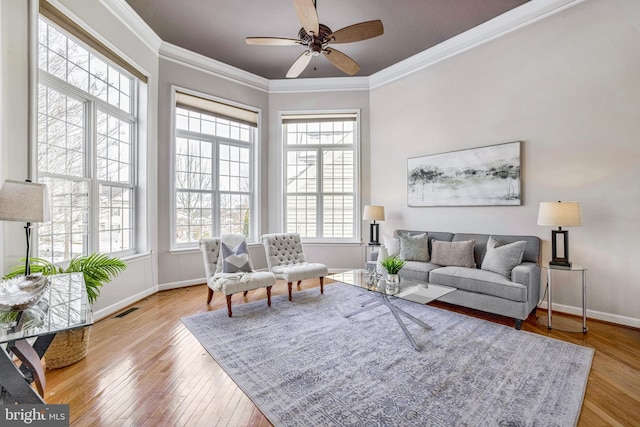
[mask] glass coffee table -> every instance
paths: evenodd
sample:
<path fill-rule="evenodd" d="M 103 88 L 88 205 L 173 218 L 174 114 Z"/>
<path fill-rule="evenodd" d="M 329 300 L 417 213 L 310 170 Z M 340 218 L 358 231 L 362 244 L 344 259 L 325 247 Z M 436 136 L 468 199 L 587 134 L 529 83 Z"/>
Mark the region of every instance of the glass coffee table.
<path fill-rule="evenodd" d="M 419 349 L 401 317 L 419 325 L 428 330 L 433 329 L 428 325 L 393 304 L 392 301 L 397 298 L 412 301 L 421 304 L 425 304 L 438 299 L 456 290 L 456 288 L 433 284 L 425 282 L 411 280 L 404 278 L 399 278 L 396 289 L 387 291 L 387 284 L 383 274 L 380 280 L 370 281 L 371 271 L 360 269 L 328 275 L 328 277 L 336 281 L 371 291 L 372 298 L 370 302 L 363 304 L 362 308 L 346 316 L 347 318 L 382 305 L 386 306 L 395 318 L 405 335 L 415 349 Z"/>

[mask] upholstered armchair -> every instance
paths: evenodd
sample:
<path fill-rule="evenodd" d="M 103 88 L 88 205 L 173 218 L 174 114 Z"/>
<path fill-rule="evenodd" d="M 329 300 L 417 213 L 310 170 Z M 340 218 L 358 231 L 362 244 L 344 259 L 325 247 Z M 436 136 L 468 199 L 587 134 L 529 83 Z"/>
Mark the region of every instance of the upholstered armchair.
<path fill-rule="evenodd" d="M 285 280 L 288 284 L 288 289 L 289 301 L 292 301 L 292 283 L 296 280 L 299 287 L 302 280 L 319 277 L 321 295 L 323 292 L 323 278 L 329 273 L 326 265 L 318 263 L 310 263 L 306 261 L 300 237 L 298 233 L 281 233 L 279 234 L 267 234 L 262 236 L 262 243 L 265 249 L 267 262 L 270 271 L 279 279 Z"/>
<path fill-rule="evenodd" d="M 273 273 L 254 271 L 248 251 L 244 236 L 237 233 L 214 238 L 200 239 L 199 245 L 203 255 L 208 288 L 207 305 L 211 302 L 214 291 L 220 291 L 226 296 L 228 316 L 232 318 L 231 296 L 236 293 L 243 292 L 245 297 L 250 290 L 265 287 L 267 292 L 267 301 L 269 308 L 271 304 L 271 287 L 277 282 Z"/>

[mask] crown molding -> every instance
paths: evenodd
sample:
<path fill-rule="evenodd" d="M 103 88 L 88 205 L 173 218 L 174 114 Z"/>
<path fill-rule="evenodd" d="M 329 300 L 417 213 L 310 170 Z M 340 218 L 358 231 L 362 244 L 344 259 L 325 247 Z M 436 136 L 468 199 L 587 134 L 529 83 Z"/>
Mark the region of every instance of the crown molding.
<path fill-rule="evenodd" d="M 256 89 L 261 91 L 268 92 L 269 88 L 269 80 L 232 66 L 205 56 L 166 42 L 162 42 L 159 50 L 159 54 L 161 58 L 181 64 L 190 66 L 195 69 L 209 73 L 218 77 Z"/>
<path fill-rule="evenodd" d="M 162 44 L 162 40 L 151 28 L 133 9 L 125 0 L 98 0 L 102 5 L 110 11 L 113 16 L 117 18 L 130 30 L 140 38 L 152 51 L 157 52 Z"/>
<path fill-rule="evenodd" d="M 356 91 L 360 90 L 369 91 L 369 77 L 336 77 L 334 78 L 312 78 L 290 79 L 281 79 L 269 80 L 269 93 L 292 93 L 315 92 L 340 91 Z"/>
<path fill-rule="evenodd" d="M 367 77 L 306 78 L 300 79 L 267 79 L 191 51 L 163 41 L 124 0 L 98 0 L 115 16 L 162 58 L 180 64 L 268 93 L 307 93 L 314 92 L 371 90 L 407 76 L 485 43 L 531 24 L 583 2 L 585 0 L 532 0 L 522 5 L 420 53 L 408 58 Z"/>
<path fill-rule="evenodd" d="M 585 0 L 533 0 L 522 5 L 424 51 L 397 63 L 370 76 L 368 81 L 371 90 L 414 73 L 453 56 L 512 32 L 583 2 Z"/>

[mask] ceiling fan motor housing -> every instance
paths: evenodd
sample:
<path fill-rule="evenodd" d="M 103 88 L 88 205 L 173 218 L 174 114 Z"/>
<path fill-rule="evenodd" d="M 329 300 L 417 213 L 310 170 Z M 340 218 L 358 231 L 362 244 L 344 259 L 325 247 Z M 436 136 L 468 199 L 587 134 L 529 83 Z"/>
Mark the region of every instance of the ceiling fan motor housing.
<path fill-rule="evenodd" d="M 326 46 L 330 40 L 328 38 L 332 33 L 331 29 L 325 25 L 319 23 L 319 35 L 308 34 L 304 28 L 300 29 L 298 34 L 302 44 L 308 47 L 310 52 L 315 56 L 319 55 L 323 50 Z"/>

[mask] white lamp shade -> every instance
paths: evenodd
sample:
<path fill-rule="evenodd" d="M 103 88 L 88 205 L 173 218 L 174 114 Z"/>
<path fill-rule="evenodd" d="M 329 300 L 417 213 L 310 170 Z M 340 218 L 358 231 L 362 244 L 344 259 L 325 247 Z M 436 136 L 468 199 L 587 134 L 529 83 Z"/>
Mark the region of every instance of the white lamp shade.
<path fill-rule="evenodd" d="M 573 227 L 582 226 L 582 217 L 580 205 L 580 202 L 568 201 L 570 202 L 540 202 L 538 221 L 538 225 L 543 226 Z"/>
<path fill-rule="evenodd" d="M 371 206 L 367 205 L 364 209 L 363 220 L 384 221 L 385 217 L 384 206 Z"/>
<path fill-rule="evenodd" d="M 49 220 L 49 215 L 48 194 L 46 185 L 38 183 L 25 182 L 6 180 L 3 186 L 0 190 L 0 220 L 10 221 L 31 222 L 45 222 Z"/>

